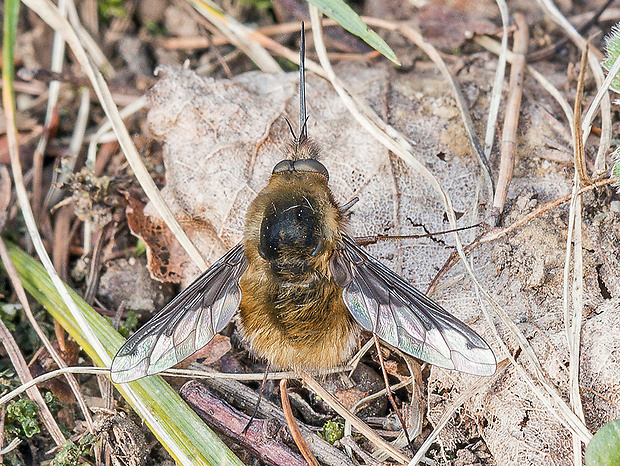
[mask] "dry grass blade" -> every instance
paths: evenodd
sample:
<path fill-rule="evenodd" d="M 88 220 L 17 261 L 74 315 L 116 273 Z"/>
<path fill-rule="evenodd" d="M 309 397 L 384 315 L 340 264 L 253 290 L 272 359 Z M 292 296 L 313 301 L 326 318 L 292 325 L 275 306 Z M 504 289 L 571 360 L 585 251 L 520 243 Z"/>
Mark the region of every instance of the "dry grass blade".
<path fill-rule="evenodd" d="M 43 205 L 46 210 L 58 203 L 63 193 L 56 187 L 61 185 L 68 179 L 69 175 L 75 168 L 84 138 L 90 112 L 90 91 L 87 89 L 81 89 L 81 94 L 80 103 L 73 133 L 69 146 L 69 155 L 63 161 L 64 168 L 60 173 L 54 171 L 52 182 Z"/>
<path fill-rule="evenodd" d="M 118 137 L 119 143 L 141 186 L 172 232 L 191 258 L 203 271 L 208 266 L 200 253 L 187 236 L 162 198 L 156 186 L 143 163 L 120 116 L 111 94 L 100 72 L 93 66 L 89 56 L 75 31 L 59 13 L 56 7 L 48 0 L 27 0 L 23 2 L 34 11 L 49 25 L 55 30 L 61 30 L 74 53 L 83 70 L 91 81 L 102 106 L 112 125 Z"/>
<path fill-rule="evenodd" d="M 574 197 L 576 201 L 574 211 L 575 218 L 574 237 L 573 294 L 573 313 L 571 317 L 571 327 L 568 331 L 569 357 L 569 375 L 570 405 L 576 415 L 585 423 L 585 419 L 579 387 L 579 382 L 581 335 L 583 316 L 583 292 L 584 288 L 583 273 L 582 217 L 582 198 L 579 194 Z M 580 438 L 573 433 L 573 442 L 574 462 L 575 466 L 582 464 L 582 447 Z"/>
<path fill-rule="evenodd" d="M 83 26 L 80 21 L 74 0 L 69 0 L 67 5 L 69 21 L 71 24 L 80 41 L 89 52 L 91 58 L 98 69 L 104 70 L 107 76 L 111 78 L 115 77 L 117 73 L 97 43 Z"/>
<path fill-rule="evenodd" d="M 595 173 L 605 171 L 606 161 L 605 159 L 607 151 L 611 144 L 611 103 L 609 95 L 606 91 L 602 96 L 600 101 L 602 126 L 601 131 L 600 142 L 597 155 L 594 166 Z M 582 51 L 588 46 L 587 42 L 562 14 L 555 5 L 552 0 L 537 0 L 539 4 L 547 15 L 565 31 L 570 38 Z M 599 89 L 604 88 L 604 74 L 600 63 L 593 53 L 588 58 L 588 62 L 593 74 Z M 589 134 L 589 127 L 584 130 L 584 138 Z"/>
<path fill-rule="evenodd" d="M 250 39 L 252 32 L 249 28 L 220 11 L 216 4 L 209 0 L 187 0 L 196 10 L 206 18 L 234 45 L 245 53 L 259 68 L 265 72 L 282 72 L 281 68 L 275 60 L 259 43 Z"/>
<path fill-rule="evenodd" d="M 18 346 L 13 337 L 2 320 L 0 320 L 0 338 L 18 376 L 22 384 L 26 383 L 32 380 L 32 375 L 31 375 L 26 362 L 20 351 Z M 32 401 L 36 403 L 39 409 L 39 413 L 47 429 L 54 441 L 58 445 L 62 445 L 66 440 L 48 408 L 43 397 L 37 387 L 29 387 L 27 392 Z"/>
<path fill-rule="evenodd" d="M 514 16 L 517 29 L 514 34 L 513 57 L 511 69 L 508 100 L 507 101 L 502 138 L 500 167 L 491 216 L 493 224 L 498 225 L 503 211 L 513 173 L 516 148 L 517 133 L 523 88 L 524 73 L 529 36 L 527 21 L 524 15 L 516 13 Z"/>
<path fill-rule="evenodd" d="M 90 138 L 87 155 L 86 164 L 93 172 L 96 164 L 97 149 L 98 145 L 103 142 L 109 142 L 117 139 L 117 135 L 112 131 L 113 127 L 111 120 L 106 119 L 100 126 L 93 136 Z M 146 107 L 147 101 L 146 96 L 141 96 L 133 102 L 129 104 L 119 111 L 120 118 L 125 119 Z"/>
<path fill-rule="evenodd" d="M 54 348 L 39 325 L 34 316 L 30 307 L 27 297 L 4 242 L 0 237 L 0 257 L 8 274 L 20 302 L 32 326 L 56 364 L 61 368 L 67 367 L 65 362 Z M 93 421 L 79 386 L 75 378 L 71 373 L 67 373 L 66 378 L 69 385 L 86 420 L 89 430 L 92 432 Z"/>
<path fill-rule="evenodd" d="M 508 8 L 505 0 L 496 0 L 500 12 L 502 23 L 502 31 L 501 50 L 498 56 L 498 60 L 497 69 L 495 74 L 489 108 L 485 138 L 485 155 L 489 160 L 493 145 L 495 128 L 501 100 L 506 64 L 506 57 L 508 49 L 508 27 L 509 19 Z"/>
<path fill-rule="evenodd" d="M 526 65 L 527 72 L 534 77 L 537 81 L 558 103 L 562 108 L 566 116 L 571 129 L 571 133 L 574 133 L 573 110 L 568 102 L 555 86 L 554 86 L 540 73 L 530 65 Z M 501 54 L 501 47 L 499 43 L 487 36 L 474 37 L 475 42 L 493 53 L 497 54 Z M 514 56 L 511 51 L 507 51 L 507 61 L 513 64 Z"/>
<path fill-rule="evenodd" d="M 565 257 L 563 291 L 564 322 L 569 353 L 569 387 L 570 405 L 574 413 L 584 422 L 584 416 L 579 387 L 580 343 L 583 314 L 583 265 L 582 232 L 582 197 L 578 193 L 580 186 L 580 182 L 586 185 L 592 185 L 593 181 L 588 174 L 585 164 L 585 136 L 582 132 L 581 117 L 581 111 L 588 47 L 583 50 L 575 101 L 574 116 L 574 157 L 575 171 L 573 191 L 573 196 L 570 205 Z M 582 448 L 581 441 L 577 435 L 573 432 L 573 454 L 575 466 L 582 464 Z M 572 315 L 570 308 L 570 275 L 571 251 L 574 247 L 573 262 Z"/>
<path fill-rule="evenodd" d="M 303 381 L 334 410 L 341 416 L 351 423 L 355 428 L 379 448 L 389 454 L 389 456 L 403 464 L 407 464 L 409 460 L 406 456 L 401 453 L 375 433 L 371 428 L 348 410 L 332 395 L 328 392 L 315 380 L 307 372 L 302 372 L 301 375 Z"/>
<path fill-rule="evenodd" d="M 68 366 L 51 371 L 36 377 L 18 387 L 0 398 L 0 406 L 2 406 L 29 389 L 41 383 L 59 376 L 67 374 L 93 374 L 95 375 L 107 373 L 108 369 L 104 368 L 96 367 L 72 366 Z"/>
<path fill-rule="evenodd" d="M 585 78 L 587 57 L 588 57 L 588 46 L 582 52 L 581 66 L 577 84 L 574 108 L 574 139 L 573 143 L 574 149 L 574 160 L 575 168 L 581 182 L 585 185 L 591 185 L 593 182 L 587 171 L 585 157 L 585 151 L 584 146 L 585 142 L 581 122 L 581 110 Z"/>
<path fill-rule="evenodd" d="M 415 466 L 422 461 L 429 448 L 432 446 L 441 431 L 459 408 L 471 397 L 478 392 L 483 387 L 489 385 L 502 374 L 505 368 L 508 367 L 508 360 L 504 359 L 497 364 L 497 371 L 494 376 L 490 379 L 486 377 L 480 377 L 451 403 L 449 409 L 445 411 L 431 433 L 420 447 L 414 457 L 410 462 L 408 466 Z"/>
<path fill-rule="evenodd" d="M 474 153 L 477 157 L 486 181 L 489 197 L 492 197 L 495 189 L 491 169 L 483 149 L 476 135 L 475 131 L 467 103 L 463 95 L 457 82 L 450 72 L 441 56 L 432 44 L 426 42 L 419 32 L 410 27 L 402 24 L 398 29 L 401 34 L 410 40 L 423 50 L 438 68 L 450 84 L 453 90 L 454 96 L 462 118 L 466 132 Z"/>

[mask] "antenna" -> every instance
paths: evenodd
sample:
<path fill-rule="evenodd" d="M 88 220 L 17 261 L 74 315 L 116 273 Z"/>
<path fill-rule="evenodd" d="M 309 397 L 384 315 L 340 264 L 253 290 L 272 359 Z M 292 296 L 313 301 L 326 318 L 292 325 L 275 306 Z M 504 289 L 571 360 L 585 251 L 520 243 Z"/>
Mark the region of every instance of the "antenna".
<path fill-rule="evenodd" d="M 301 27 L 300 50 L 300 63 L 299 67 L 300 79 L 299 85 L 300 105 L 300 134 L 298 140 L 300 142 L 307 138 L 307 123 L 306 110 L 305 87 L 305 30 L 304 23 L 302 20 Z"/>

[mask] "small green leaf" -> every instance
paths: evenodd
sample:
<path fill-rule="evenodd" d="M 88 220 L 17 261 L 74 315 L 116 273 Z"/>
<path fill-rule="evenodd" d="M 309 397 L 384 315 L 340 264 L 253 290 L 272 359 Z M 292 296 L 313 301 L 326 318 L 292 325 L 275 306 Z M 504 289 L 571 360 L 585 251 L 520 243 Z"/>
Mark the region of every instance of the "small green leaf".
<path fill-rule="evenodd" d="M 22 399 L 11 403 L 7 406 L 6 413 L 7 423 L 15 428 L 13 431 L 16 435 L 23 435 L 29 438 L 40 432 L 38 417 L 39 408 L 37 404 L 29 399 Z"/>
<path fill-rule="evenodd" d="M 63 444 L 61 449 L 50 463 L 50 466 L 73 466 L 77 465 L 81 466 L 87 464 L 79 461 L 81 456 L 85 456 L 89 453 L 95 438 L 94 436 L 86 435 L 80 439 L 79 445 L 76 445 L 73 441 L 69 440 Z"/>
<path fill-rule="evenodd" d="M 585 458 L 586 466 L 620 466 L 620 420 L 616 420 L 608 423 L 597 432 L 587 446 Z"/>
<path fill-rule="evenodd" d="M 322 430 L 318 435 L 326 441 L 333 445 L 336 441 L 342 439 L 344 435 L 344 426 L 342 423 L 329 420 L 325 423 Z"/>
<path fill-rule="evenodd" d="M 386 42 L 375 32 L 365 24 L 363 20 L 342 0 L 308 0 L 308 2 L 314 5 L 324 14 L 334 20 L 346 30 L 359 37 L 390 60 L 399 66 L 401 64 L 396 55 Z"/>
<path fill-rule="evenodd" d="M 128 338 L 130 333 L 134 330 L 138 323 L 138 319 L 136 313 L 133 311 L 129 311 L 126 318 L 123 323 L 119 326 L 118 331 L 123 337 Z"/>

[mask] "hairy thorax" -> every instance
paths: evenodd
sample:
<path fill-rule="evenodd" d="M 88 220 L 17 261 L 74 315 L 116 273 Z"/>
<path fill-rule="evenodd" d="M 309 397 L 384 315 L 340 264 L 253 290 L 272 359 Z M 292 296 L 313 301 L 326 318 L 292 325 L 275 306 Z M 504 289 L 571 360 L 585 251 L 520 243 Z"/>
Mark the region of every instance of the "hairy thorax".
<path fill-rule="evenodd" d="M 249 265 L 240 282 L 242 297 L 240 306 L 241 330 L 257 356 L 264 357 L 278 368 L 317 370 L 338 366 L 349 358 L 355 348 L 359 327 L 353 320 L 342 299 L 342 289 L 334 282 L 329 269 L 329 258 L 340 242 L 344 219 L 327 186 L 327 180 L 318 174 L 289 173 L 274 176 L 249 207 L 246 219 L 245 247 Z"/>

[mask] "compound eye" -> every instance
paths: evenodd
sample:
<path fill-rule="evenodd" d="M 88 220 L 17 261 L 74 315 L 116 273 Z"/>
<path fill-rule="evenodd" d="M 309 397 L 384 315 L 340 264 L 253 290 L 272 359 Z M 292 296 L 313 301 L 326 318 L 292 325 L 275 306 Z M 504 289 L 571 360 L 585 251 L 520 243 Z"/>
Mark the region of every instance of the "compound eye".
<path fill-rule="evenodd" d="M 323 175 L 327 179 L 329 179 L 329 175 L 327 170 L 323 164 L 318 161 L 314 159 L 304 159 L 302 160 L 298 160 L 293 162 L 293 170 L 298 172 L 302 172 L 317 173 Z"/>
<path fill-rule="evenodd" d="M 274 166 L 273 171 L 272 169 L 272 174 L 276 174 L 280 173 L 289 172 L 294 170 L 294 162 L 291 160 L 282 160 Z"/>

